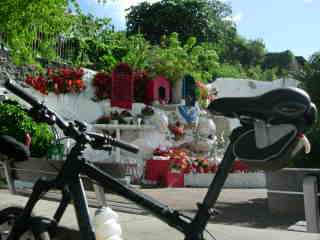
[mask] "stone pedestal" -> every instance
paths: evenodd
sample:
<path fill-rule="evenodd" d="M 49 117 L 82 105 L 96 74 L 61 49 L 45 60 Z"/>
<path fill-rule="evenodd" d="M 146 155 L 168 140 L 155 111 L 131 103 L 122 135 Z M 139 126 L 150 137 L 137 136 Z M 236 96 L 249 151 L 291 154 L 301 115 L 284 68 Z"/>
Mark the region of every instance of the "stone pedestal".
<path fill-rule="evenodd" d="M 303 179 L 307 176 L 320 176 L 320 169 L 292 169 L 288 168 L 273 172 L 268 172 L 266 175 L 268 195 L 268 203 L 269 209 L 271 213 L 276 215 L 301 216 L 302 219 L 304 219 L 304 207 L 303 184 Z"/>

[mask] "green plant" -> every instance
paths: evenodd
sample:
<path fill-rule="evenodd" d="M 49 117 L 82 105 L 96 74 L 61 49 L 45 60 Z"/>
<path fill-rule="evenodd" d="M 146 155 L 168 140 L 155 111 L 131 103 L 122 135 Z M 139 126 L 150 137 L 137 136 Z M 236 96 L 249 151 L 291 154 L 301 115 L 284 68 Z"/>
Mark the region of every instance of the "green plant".
<path fill-rule="evenodd" d="M 35 1 L 11 0 L 1 0 L 0 5 L 0 32 L 5 34 L 5 41 L 11 52 L 16 63 L 20 64 L 34 62 L 37 56 L 45 57 L 51 59 L 55 57 L 56 38 L 66 32 L 73 23 L 73 15 L 67 13 L 69 7 L 72 6 L 79 10 L 76 0 L 57 0 Z"/>
<path fill-rule="evenodd" d="M 247 74 L 246 73 L 240 64 L 235 65 L 237 64 L 232 65 L 228 64 L 223 64 L 218 68 L 214 70 L 213 77 L 214 79 L 223 77 L 228 78 L 247 78 Z"/>
<path fill-rule="evenodd" d="M 30 135 L 32 139 L 31 144 L 31 155 L 35 157 L 41 157 L 46 155 L 48 147 L 50 146 L 54 138 L 54 136 L 50 129 L 48 125 L 44 123 L 35 123 L 32 119 L 22 107 L 17 103 L 13 101 L 9 101 L 0 104 L 0 134 L 4 134 L 9 135 L 13 137 L 20 142 L 24 143 L 26 134 Z"/>
<path fill-rule="evenodd" d="M 303 87 L 308 93 L 313 101 L 319 109 L 320 105 L 320 80 L 319 82 L 320 76 L 320 53 L 313 54 L 308 63 L 307 63 L 302 71 L 298 73 L 295 77 L 301 81 Z M 307 136 L 311 143 L 311 151 L 309 155 L 307 155 L 299 161 L 291 165 L 297 167 L 320 168 L 319 155 L 320 157 L 320 123 L 318 119 L 318 122 L 308 131 Z M 319 120 L 320 115 L 318 115 Z"/>
<path fill-rule="evenodd" d="M 215 0 L 163 0 L 152 3 L 145 1 L 137 5 L 131 7 L 126 17 L 127 19 L 127 30 L 129 34 L 143 33 L 146 39 L 154 43 L 160 43 L 162 35 L 176 32 L 180 34 L 182 42 L 186 42 L 189 37 L 194 36 L 201 42 L 213 42 L 224 41 L 234 33 L 234 26 L 232 22 L 225 19 L 231 18 L 232 14 L 231 6 L 221 1 Z"/>
<path fill-rule="evenodd" d="M 150 49 L 148 58 L 148 72 L 152 75 L 164 75 L 173 85 L 187 74 L 193 75 L 198 81 L 206 82 L 212 79 L 212 74 L 214 70 L 220 66 L 218 62 L 219 58 L 214 49 L 213 45 L 209 44 L 204 44 L 196 45 L 197 40 L 193 37 L 189 38 L 185 44 L 180 43 L 178 33 L 173 33 L 168 36 L 164 36 L 160 45 L 155 45 Z"/>
<path fill-rule="evenodd" d="M 295 161 L 290 163 L 289 167 L 298 168 L 320 168 L 319 155 L 320 157 L 320 128 L 319 124 L 315 126 L 306 134 L 311 144 L 311 151 L 310 153 Z"/>

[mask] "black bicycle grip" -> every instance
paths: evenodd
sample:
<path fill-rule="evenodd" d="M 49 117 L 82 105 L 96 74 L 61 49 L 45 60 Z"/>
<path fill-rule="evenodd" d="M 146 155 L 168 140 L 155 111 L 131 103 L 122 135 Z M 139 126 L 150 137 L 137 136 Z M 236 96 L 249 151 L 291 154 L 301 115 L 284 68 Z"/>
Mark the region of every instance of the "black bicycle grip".
<path fill-rule="evenodd" d="M 6 88 L 22 99 L 29 103 L 32 107 L 42 109 L 40 108 L 45 108 L 48 113 L 55 116 L 55 120 L 57 125 L 63 130 L 68 128 L 68 126 L 67 122 L 64 121 L 63 118 L 56 113 L 52 110 L 47 107 L 38 100 L 31 95 L 22 88 L 16 84 L 13 80 L 10 79 L 6 81 L 5 86 Z"/>
<path fill-rule="evenodd" d="M 115 139 L 113 139 L 114 143 L 112 145 L 133 153 L 137 153 L 139 152 L 139 148 L 136 146 L 122 141 Z"/>
<path fill-rule="evenodd" d="M 20 98 L 24 100 L 34 107 L 39 107 L 41 106 L 41 102 L 35 98 L 30 94 L 28 93 L 19 86 L 12 80 L 11 81 L 10 79 L 6 81 L 5 86 L 5 87 L 16 95 L 20 97 Z"/>
<path fill-rule="evenodd" d="M 87 134 L 91 137 L 95 138 L 97 141 L 102 143 L 102 144 L 106 143 L 109 145 L 120 148 L 133 153 L 137 153 L 139 152 L 139 148 L 136 146 L 123 141 L 121 141 L 111 137 L 112 136 L 106 136 L 102 134 L 94 132 L 87 132 Z"/>

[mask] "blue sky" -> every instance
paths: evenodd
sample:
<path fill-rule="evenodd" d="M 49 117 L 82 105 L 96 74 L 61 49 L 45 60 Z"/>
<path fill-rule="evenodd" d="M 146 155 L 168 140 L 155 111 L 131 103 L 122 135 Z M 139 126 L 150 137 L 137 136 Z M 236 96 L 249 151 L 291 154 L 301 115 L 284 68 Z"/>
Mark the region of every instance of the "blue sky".
<path fill-rule="evenodd" d="M 279 51 L 283 51 L 289 49 L 296 55 L 301 55 L 307 58 L 313 53 L 320 50 L 320 0 L 223 0 L 231 4 L 233 11 L 233 20 L 237 23 L 238 32 L 243 36 L 249 39 L 254 39 L 258 38 L 263 39 L 268 50 L 272 52 Z M 96 0 L 79 0 L 80 5 L 85 12 L 89 12 L 97 16 L 106 16 L 111 18 L 113 23 L 117 29 L 125 29 L 125 11 L 130 5 L 139 3 L 142 0 L 114 0 L 104 5 L 98 4 Z"/>

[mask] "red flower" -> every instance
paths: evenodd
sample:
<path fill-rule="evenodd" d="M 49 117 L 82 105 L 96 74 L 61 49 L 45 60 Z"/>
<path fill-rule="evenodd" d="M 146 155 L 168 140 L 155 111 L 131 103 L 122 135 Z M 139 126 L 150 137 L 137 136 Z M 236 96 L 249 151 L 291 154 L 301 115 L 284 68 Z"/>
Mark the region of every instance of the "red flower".
<path fill-rule="evenodd" d="M 235 160 L 234 165 L 233 163 L 232 171 L 237 172 L 247 172 L 249 171 L 249 167 L 248 165 L 244 163 L 239 160 Z"/>
<path fill-rule="evenodd" d="M 94 77 L 92 83 L 92 84 L 95 88 L 95 92 L 96 100 L 102 100 L 110 97 L 111 95 L 112 83 L 112 79 L 111 75 L 104 72 L 98 72 Z"/>
<path fill-rule="evenodd" d="M 68 77 L 72 76 L 72 69 L 66 68 L 61 68 L 60 70 L 60 74 L 65 78 L 70 78 Z"/>
<path fill-rule="evenodd" d="M 74 76 L 77 80 L 78 79 L 82 78 L 84 74 L 84 70 L 80 68 L 81 69 L 78 69 L 74 70 Z"/>
<path fill-rule="evenodd" d="M 85 72 L 81 69 L 62 68 L 57 71 L 51 68 L 47 68 L 47 75 L 45 76 L 39 75 L 41 76 L 30 76 L 30 75 L 26 77 L 25 82 L 30 85 L 43 94 L 47 95 L 50 90 L 57 94 L 63 93 L 74 92 L 79 92 L 85 90 L 85 84 L 81 78 Z"/>
<path fill-rule="evenodd" d="M 47 70 L 47 74 L 49 77 L 53 75 L 54 72 L 52 68 L 48 68 Z"/>

